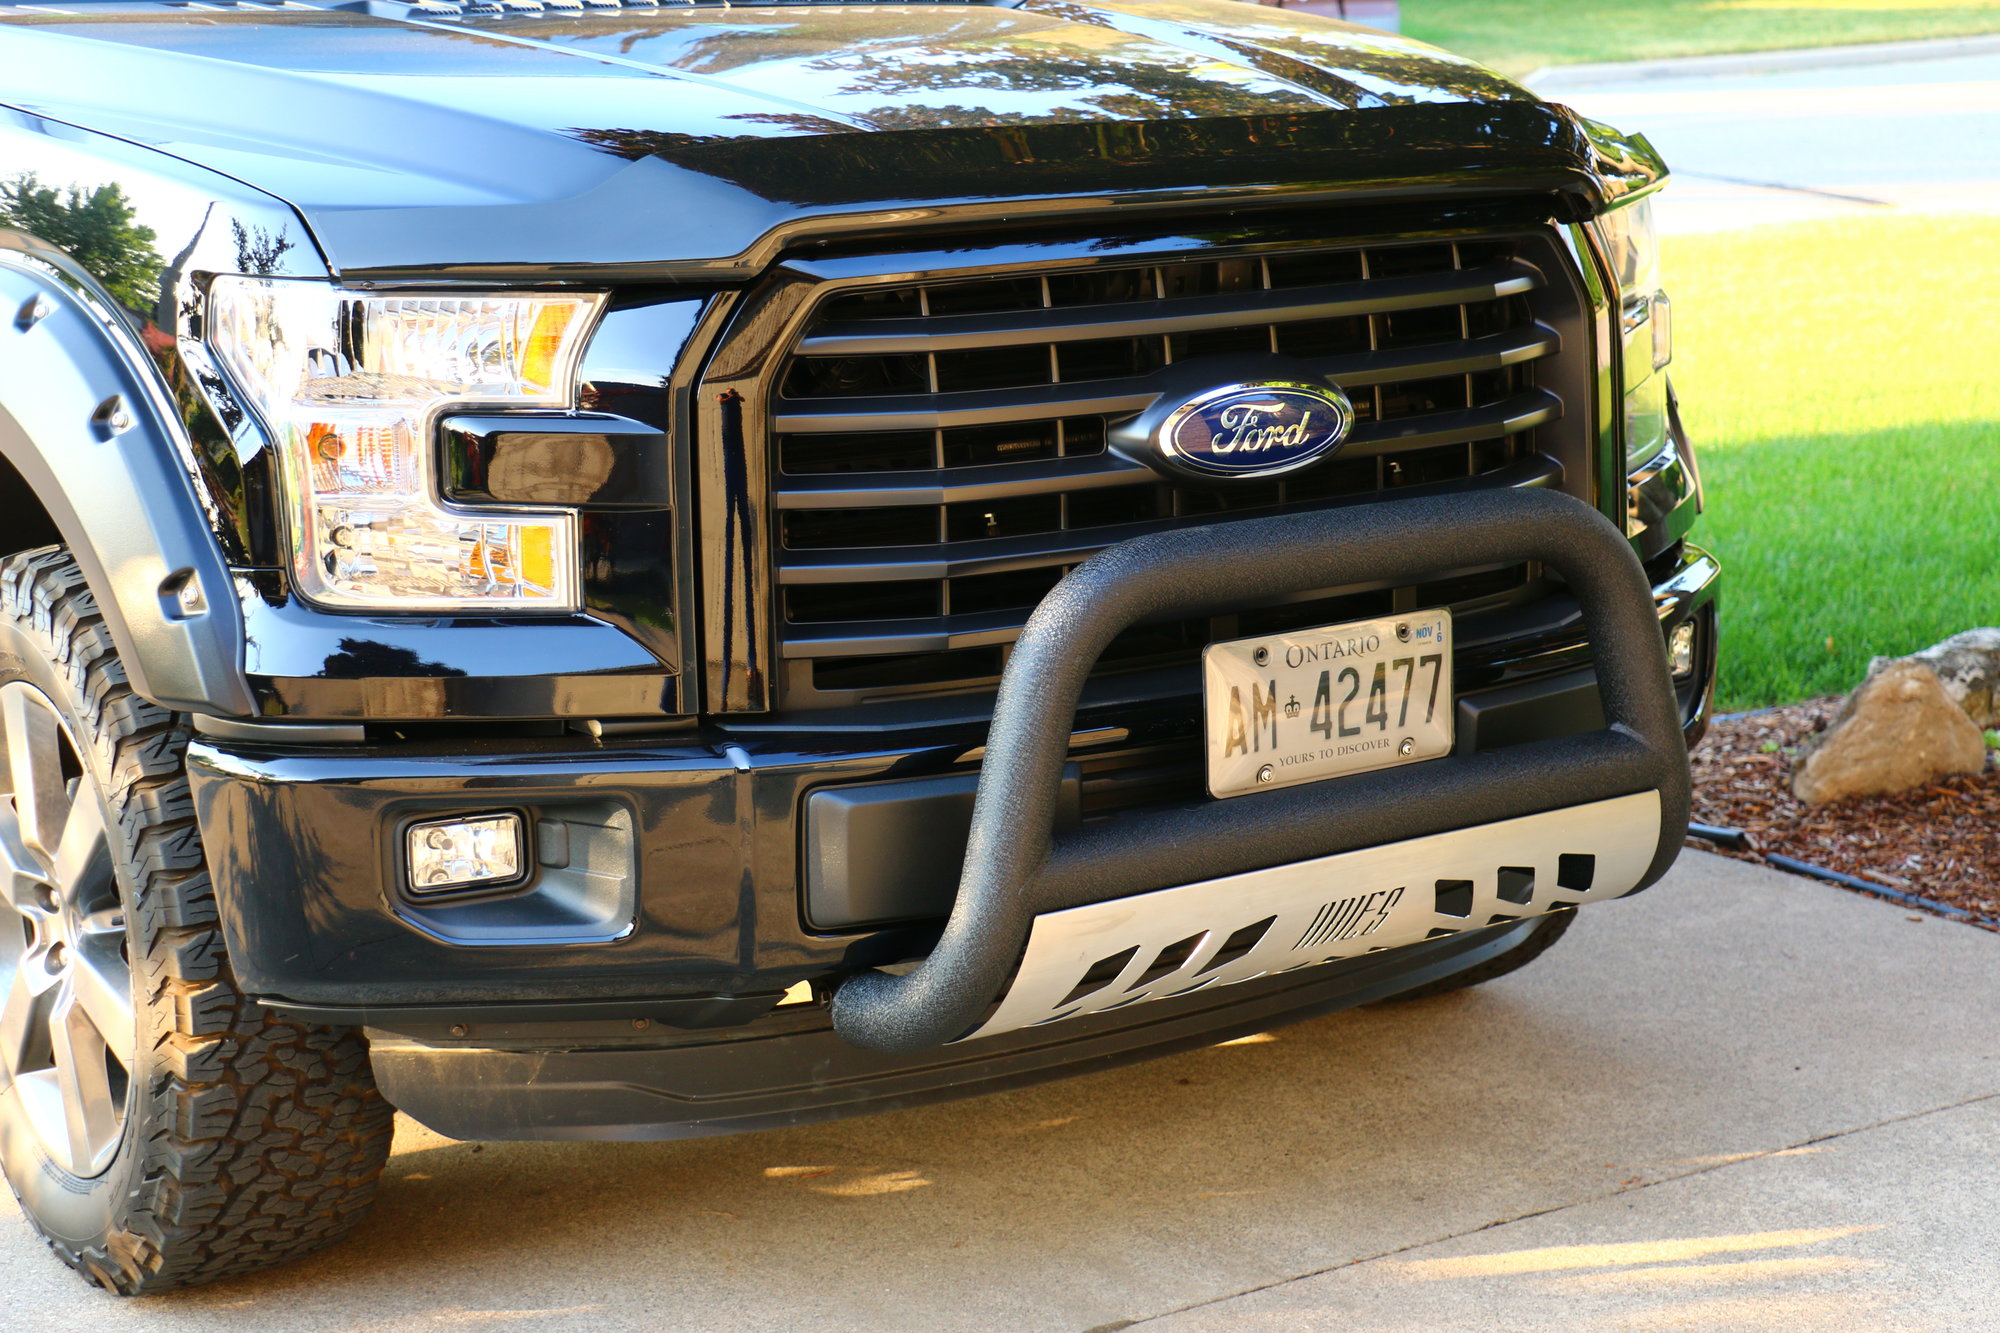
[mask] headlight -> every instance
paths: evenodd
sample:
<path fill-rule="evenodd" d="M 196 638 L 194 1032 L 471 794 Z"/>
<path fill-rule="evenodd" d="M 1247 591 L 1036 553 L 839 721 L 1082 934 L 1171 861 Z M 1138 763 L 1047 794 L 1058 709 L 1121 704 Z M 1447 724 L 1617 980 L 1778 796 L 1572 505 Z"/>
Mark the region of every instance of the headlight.
<path fill-rule="evenodd" d="M 1667 444 L 1667 396 L 1664 370 L 1672 357 L 1672 307 L 1662 288 L 1661 270 L 1650 195 L 1604 213 L 1594 225 L 1610 265 L 1616 287 L 1623 347 L 1627 471 L 1657 455 Z"/>
<path fill-rule="evenodd" d="M 440 412 L 465 406 L 571 408 L 577 360 L 602 298 L 594 295 L 369 295 L 340 290 L 324 282 L 227 276 L 216 279 L 210 295 L 208 338 L 237 387 L 258 412 L 280 451 L 292 570 L 301 596 L 329 608 L 397 612 L 578 609 L 576 518 L 560 510 L 453 508 L 439 500 L 434 423 Z"/>

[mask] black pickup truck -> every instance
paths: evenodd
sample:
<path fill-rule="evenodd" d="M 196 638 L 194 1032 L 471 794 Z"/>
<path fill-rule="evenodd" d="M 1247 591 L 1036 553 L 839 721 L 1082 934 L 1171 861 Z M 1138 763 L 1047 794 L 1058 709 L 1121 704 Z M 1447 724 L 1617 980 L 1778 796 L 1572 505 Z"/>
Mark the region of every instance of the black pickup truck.
<path fill-rule="evenodd" d="M 54 0 L 0 7 L 0 913 L 0 1160 L 32 1223 L 90 1281 L 130 1294 L 241 1273 L 338 1238 L 369 1205 L 389 1147 L 392 1107 L 460 1139 L 653 1139 L 726 1133 L 957 1097 L 1212 1042 L 1346 1006 L 1483 982 L 1547 949 L 1583 904 L 1644 889 L 1674 861 L 1687 817 L 1686 743 L 1705 725 L 1716 651 L 1715 561 L 1688 541 L 1701 493 L 1666 378 L 1672 338 L 1649 212 L 1665 172 L 1650 148 L 1421 42 L 1232 0 L 659 4 L 646 0 Z"/>

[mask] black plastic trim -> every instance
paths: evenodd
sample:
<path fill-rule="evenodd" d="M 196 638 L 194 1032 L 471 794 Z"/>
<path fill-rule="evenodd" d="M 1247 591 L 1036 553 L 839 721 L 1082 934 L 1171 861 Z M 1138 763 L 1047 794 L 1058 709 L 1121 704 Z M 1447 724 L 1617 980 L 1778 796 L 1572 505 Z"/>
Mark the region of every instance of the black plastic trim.
<path fill-rule="evenodd" d="M 640 510 L 673 508 L 673 471 L 670 440 L 665 433 L 643 423 L 608 414 L 555 417 L 453 415 L 439 423 L 445 451 L 445 499 L 470 504 L 557 505 L 585 510 Z"/>
<path fill-rule="evenodd" d="M 811 792 L 803 803 L 803 908 L 806 924 L 817 931 L 839 931 L 889 923 L 940 920 L 949 913 L 959 867 L 963 862 L 979 774 L 967 772 L 891 781 L 823 786 Z M 1078 823 L 1082 786 L 1080 769 L 1074 763 L 1065 768 L 1056 815 L 1059 828 Z"/>
<path fill-rule="evenodd" d="M 264 1006 L 303 1022 L 342 1027 L 365 1027 L 412 1036 L 442 1039 L 488 1036 L 492 1028 L 543 1024 L 576 1037 L 574 1025 L 616 1021 L 641 1032 L 652 1022 L 683 1029 L 732 1028 L 752 1021 L 778 1005 L 782 991 L 728 995 L 691 995 L 635 999 L 415 1005 L 344 1005 L 300 1003 L 277 997 L 259 997 Z"/>
<path fill-rule="evenodd" d="M 829 1030 L 823 1009 L 780 1009 L 747 1028 L 692 1037 L 677 1045 L 570 1041 L 481 1039 L 489 1026 L 483 1005 L 460 1011 L 469 1040 L 438 1044 L 371 1034 L 371 1060 L 383 1094 L 409 1116 L 450 1137 L 469 1140 L 680 1139 L 785 1127 L 958 1099 L 1167 1055 L 1379 1000 L 1477 966 L 1521 943 L 1534 921 L 1478 930 L 1310 969 L 916 1055 L 891 1055 L 855 1048 Z"/>
<path fill-rule="evenodd" d="M 0 450 L 40 500 L 84 571 L 137 693 L 169 707 L 240 717 L 256 712 L 243 667 L 243 625 L 223 551 L 196 491 L 193 452 L 169 393 L 126 317 L 68 257 L 18 232 L 0 232 L 0 305 L 19 314 L 0 327 Z"/>

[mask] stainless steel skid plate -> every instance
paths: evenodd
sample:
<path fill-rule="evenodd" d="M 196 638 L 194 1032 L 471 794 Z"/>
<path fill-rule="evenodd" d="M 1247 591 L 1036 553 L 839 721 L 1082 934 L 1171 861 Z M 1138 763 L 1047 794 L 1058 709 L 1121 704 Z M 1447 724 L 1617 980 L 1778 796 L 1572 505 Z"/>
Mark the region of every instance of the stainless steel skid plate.
<path fill-rule="evenodd" d="M 1423 941 L 1435 933 L 1481 928 L 1497 920 L 1528 918 L 1562 906 L 1622 896 L 1637 886 L 1651 863 L 1660 832 L 1659 794 L 1650 791 L 1509 820 L 1043 914 L 1035 918 L 1021 966 L 992 1016 L 965 1038 L 986 1036 Z"/>

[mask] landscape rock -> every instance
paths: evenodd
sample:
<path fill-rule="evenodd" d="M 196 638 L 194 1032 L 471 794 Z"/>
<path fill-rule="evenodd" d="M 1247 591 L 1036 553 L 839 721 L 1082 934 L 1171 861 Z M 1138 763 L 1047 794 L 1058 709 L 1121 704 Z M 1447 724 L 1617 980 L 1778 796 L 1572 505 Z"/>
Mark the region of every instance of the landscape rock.
<path fill-rule="evenodd" d="M 1870 676 L 1896 661 L 1925 663 L 1935 671 L 1946 691 L 1975 724 L 1984 729 L 2000 728 L 2000 628 L 1985 627 L 1968 630 L 1930 648 L 1901 659 L 1877 658 L 1871 663 Z"/>
<path fill-rule="evenodd" d="M 1876 670 L 1849 696 L 1828 728 L 1808 743 L 1793 772 L 1793 793 L 1807 804 L 1821 804 L 1850 797 L 1894 793 L 1929 784 L 1949 775 L 1977 773 L 1985 766 L 1985 747 L 1981 729 L 1951 696 L 1934 668 L 1924 661 L 1894 660 Z"/>

